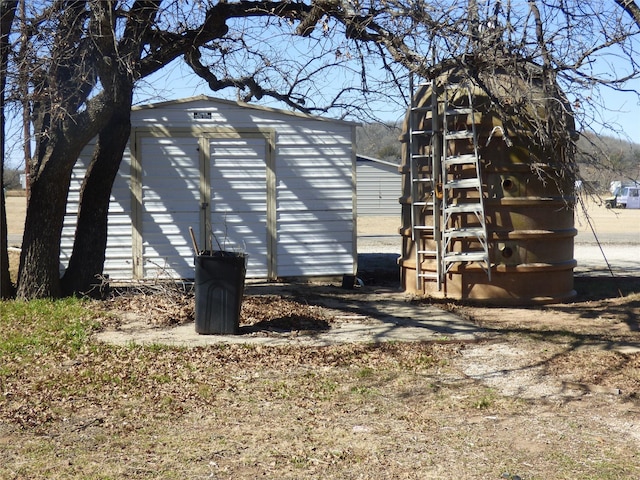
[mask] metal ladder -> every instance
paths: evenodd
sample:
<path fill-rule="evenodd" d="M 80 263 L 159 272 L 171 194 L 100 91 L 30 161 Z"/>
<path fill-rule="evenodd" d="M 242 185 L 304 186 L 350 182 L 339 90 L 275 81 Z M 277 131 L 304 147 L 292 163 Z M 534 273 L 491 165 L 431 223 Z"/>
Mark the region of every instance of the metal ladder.
<path fill-rule="evenodd" d="M 446 85 L 444 89 L 443 132 L 443 156 L 441 164 L 443 193 L 442 198 L 442 252 L 441 283 L 455 263 L 478 263 L 491 281 L 491 268 L 489 256 L 488 240 L 476 126 L 476 119 L 473 106 L 473 96 L 470 86 L 464 83 Z M 456 100 L 466 97 L 467 105 L 455 105 L 451 102 L 457 94 Z M 451 149 L 450 142 L 455 142 L 456 149 Z M 467 144 L 458 149 L 465 140 Z M 458 129 L 462 123 L 465 128 Z M 449 154 L 452 150 L 457 153 Z"/>
<path fill-rule="evenodd" d="M 441 154 L 438 147 L 440 141 L 439 132 L 437 91 L 433 82 L 432 94 L 429 105 L 416 106 L 413 75 L 409 78 L 410 84 L 409 153 L 411 192 L 410 198 L 411 216 L 411 235 L 414 245 L 416 272 L 416 290 L 421 291 L 424 280 L 436 280 L 439 291 L 444 277 L 442 270 L 441 206 L 436 190 L 441 174 Z M 436 272 L 423 270 L 423 262 L 430 260 L 436 265 Z M 427 112 L 431 112 L 431 126 L 424 125 Z M 418 86 L 429 86 L 432 82 L 422 82 Z"/>

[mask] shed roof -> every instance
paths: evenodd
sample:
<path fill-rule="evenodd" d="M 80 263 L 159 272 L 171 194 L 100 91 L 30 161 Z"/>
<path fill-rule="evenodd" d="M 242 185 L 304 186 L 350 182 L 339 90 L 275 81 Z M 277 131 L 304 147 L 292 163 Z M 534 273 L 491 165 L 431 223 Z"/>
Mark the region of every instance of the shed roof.
<path fill-rule="evenodd" d="M 184 104 L 200 101 L 205 101 L 218 104 L 240 107 L 245 108 L 295 117 L 347 125 L 357 126 L 361 124 L 355 121 L 343 120 L 306 114 L 301 112 L 291 111 L 264 106 L 229 100 L 203 95 L 199 95 L 191 97 L 135 106 L 132 109 L 132 111 L 137 111 L 149 109 L 158 109 L 169 106 Z"/>
<path fill-rule="evenodd" d="M 357 153 L 356 158 L 358 162 L 369 162 L 382 165 L 396 168 L 400 166 L 400 164 L 368 156 L 359 154 L 358 155 Z"/>

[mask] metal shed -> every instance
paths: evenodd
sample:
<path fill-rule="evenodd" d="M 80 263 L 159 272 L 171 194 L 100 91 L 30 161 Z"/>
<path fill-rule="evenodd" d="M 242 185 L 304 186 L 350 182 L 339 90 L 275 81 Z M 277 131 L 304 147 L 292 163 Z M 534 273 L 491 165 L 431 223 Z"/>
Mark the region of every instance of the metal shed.
<path fill-rule="evenodd" d="M 115 280 L 144 280 L 160 278 L 191 279 L 194 275 L 193 250 L 188 227 L 194 227 L 200 247 L 242 250 L 249 254 L 247 277 L 270 279 L 296 277 L 352 275 L 357 271 L 356 231 L 355 123 L 317 117 L 207 97 L 201 96 L 137 107 L 132 112 L 132 130 L 129 144 L 112 190 L 108 224 L 108 239 L 104 272 Z M 80 187 L 94 145 L 89 145 L 74 168 L 62 240 L 61 265 L 67 265 L 73 242 Z"/>
<path fill-rule="evenodd" d="M 357 212 L 359 216 L 398 216 L 401 210 L 399 199 L 402 193 L 401 176 L 398 164 L 362 155 L 357 155 Z"/>

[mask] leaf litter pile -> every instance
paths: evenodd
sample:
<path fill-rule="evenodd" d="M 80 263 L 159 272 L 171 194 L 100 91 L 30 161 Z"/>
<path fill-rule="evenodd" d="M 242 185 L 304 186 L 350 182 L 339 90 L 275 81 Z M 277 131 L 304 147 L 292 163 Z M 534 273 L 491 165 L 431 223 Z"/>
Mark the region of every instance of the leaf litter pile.
<path fill-rule="evenodd" d="M 336 321 L 332 311 L 322 307 L 301 302 L 295 299 L 276 295 L 248 295 L 243 298 L 240 317 L 240 332 L 265 334 L 287 332 L 314 332 L 328 330 Z M 154 289 L 148 287 L 122 292 L 113 296 L 104 302 L 104 310 L 111 313 L 111 323 L 120 321 L 114 312 L 132 312 L 154 326 L 165 327 L 186 324 L 194 321 L 195 300 L 193 292 L 169 287 Z"/>

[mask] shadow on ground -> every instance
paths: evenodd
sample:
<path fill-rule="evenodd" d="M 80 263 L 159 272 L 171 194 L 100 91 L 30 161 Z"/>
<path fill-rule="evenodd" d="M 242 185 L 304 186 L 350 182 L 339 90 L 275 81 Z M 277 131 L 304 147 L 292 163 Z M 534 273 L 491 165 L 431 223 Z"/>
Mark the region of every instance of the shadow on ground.
<path fill-rule="evenodd" d="M 397 254 L 381 253 L 367 253 L 358 255 L 358 271 L 357 276 L 365 285 L 374 286 L 380 285 L 400 287 L 400 269 L 397 262 L 399 258 Z"/>

